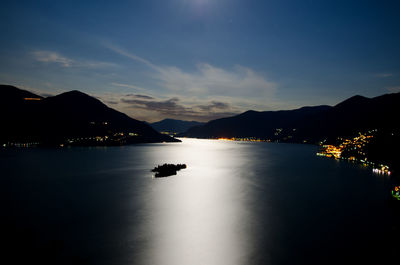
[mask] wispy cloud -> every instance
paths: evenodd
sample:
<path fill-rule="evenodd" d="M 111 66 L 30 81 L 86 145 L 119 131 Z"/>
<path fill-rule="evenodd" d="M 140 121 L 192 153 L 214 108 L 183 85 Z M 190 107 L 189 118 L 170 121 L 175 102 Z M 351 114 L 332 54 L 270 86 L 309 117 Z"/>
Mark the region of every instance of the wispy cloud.
<path fill-rule="evenodd" d="M 204 111 L 221 110 L 227 109 L 231 106 L 227 103 L 217 101 L 213 101 L 207 105 L 199 105 L 198 108 Z"/>
<path fill-rule="evenodd" d="M 373 76 L 380 78 L 386 78 L 391 77 L 395 74 L 391 73 L 378 73 Z"/>
<path fill-rule="evenodd" d="M 400 86 L 393 86 L 391 87 L 387 87 L 387 90 L 392 93 L 396 93 L 400 92 Z"/>
<path fill-rule="evenodd" d="M 208 120 L 234 115 L 240 113 L 241 111 L 233 107 L 228 102 L 213 101 L 195 105 L 185 104 L 179 97 L 173 97 L 165 100 L 159 99 L 141 99 L 134 95 L 133 97 L 127 98 L 121 98 L 121 102 L 131 109 L 136 110 L 142 110 L 155 112 L 159 114 L 153 116 L 159 117 L 167 117 L 188 120 L 210 121 Z"/>
<path fill-rule="evenodd" d="M 107 104 L 116 105 L 120 103 L 117 101 L 109 100 L 105 100 L 103 101 Z M 100 98 L 101 100 L 103 99 L 101 98 Z"/>
<path fill-rule="evenodd" d="M 140 63 L 144 64 L 153 70 L 152 78 L 156 80 L 159 86 L 167 92 L 178 93 L 191 93 L 191 95 L 201 97 L 208 96 L 229 95 L 232 97 L 245 97 L 258 99 L 267 97 L 272 98 L 277 88 L 277 84 L 268 80 L 262 75 L 250 68 L 238 65 L 233 66 L 230 70 L 214 66 L 208 63 L 200 63 L 196 65 L 196 70 L 191 72 L 179 68 L 174 66 L 163 66 L 157 65 L 144 58 L 140 57 L 114 45 L 106 44 L 106 47 L 120 55 Z"/>
<path fill-rule="evenodd" d="M 109 43 L 104 43 L 104 46 L 113 51 L 116 53 L 120 54 L 120 55 L 128 58 L 133 60 L 144 64 L 153 69 L 158 71 L 162 69 L 150 62 L 150 61 L 131 53 L 130 53 L 119 47 Z"/>
<path fill-rule="evenodd" d="M 40 62 L 47 63 L 54 63 L 59 65 L 63 67 L 71 67 L 74 62 L 74 61 L 68 58 L 63 56 L 56 52 L 48 51 L 33 51 L 32 54 L 34 58 L 35 59 Z"/>
<path fill-rule="evenodd" d="M 186 92 L 198 95 L 229 95 L 233 97 L 244 96 L 257 98 L 269 96 L 273 96 L 276 90 L 276 84 L 267 80 L 262 76 L 258 74 L 252 69 L 238 65 L 229 70 L 213 66 L 213 65 L 205 63 L 201 63 L 196 66 L 197 71 L 190 73 L 191 72 L 186 72 L 176 67 L 164 67 L 157 77 L 165 87 L 173 91 L 180 92 Z"/>
<path fill-rule="evenodd" d="M 117 66 L 116 64 L 107 62 L 97 61 L 92 61 L 76 59 L 69 58 L 57 52 L 51 51 L 41 50 L 30 52 L 34 60 L 41 63 L 58 65 L 59 66 L 65 68 L 79 67 L 84 68 L 96 68 L 113 67 Z"/>
<path fill-rule="evenodd" d="M 146 89 L 135 85 L 129 84 L 120 83 L 112 82 L 111 85 L 114 86 L 118 87 L 129 88 L 141 91 L 146 91 Z"/>
<path fill-rule="evenodd" d="M 151 100 L 149 99 L 154 99 L 154 97 L 146 95 L 136 94 L 129 94 L 125 96 L 132 96 L 136 98 L 142 99 L 146 99 Z"/>
<path fill-rule="evenodd" d="M 128 104 L 132 107 L 139 108 L 144 108 L 142 107 L 155 111 L 163 113 L 169 113 L 173 112 L 175 114 L 179 112 L 180 113 L 188 111 L 188 109 L 183 106 L 179 104 L 178 105 L 179 99 L 177 98 L 172 98 L 164 101 L 160 101 L 136 99 L 126 99 L 122 98 L 121 101 Z"/>

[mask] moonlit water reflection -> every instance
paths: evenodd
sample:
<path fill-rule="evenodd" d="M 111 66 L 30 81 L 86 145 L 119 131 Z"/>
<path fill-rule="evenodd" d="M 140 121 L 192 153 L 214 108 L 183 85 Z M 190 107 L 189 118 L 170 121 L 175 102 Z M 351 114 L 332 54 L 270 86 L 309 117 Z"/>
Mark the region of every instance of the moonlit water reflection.
<path fill-rule="evenodd" d="M 169 178 L 155 179 L 150 191 L 151 195 L 150 201 L 146 202 L 146 207 L 152 211 L 146 230 L 151 232 L 150 238 L 153 245 L 145 254 L 148 262 L 152 264 L 243 264 L 243 259 L 251 252 L 252 246 L 251 221 L 254 217 L 246 206 L 250 198 L 245 183 L 251 172 L 243 172 L 249 169 L 252 157 L 246 152 L 251 146 L 243 147 L 239 153 L 234 143 L 202 140 L 184 140 L 186 145 L 165 149 L 160 152 L 149 152 L 147 160 L 171 163 L 186 163 L 189 167 L 178 172 L 178 175 Z"/>

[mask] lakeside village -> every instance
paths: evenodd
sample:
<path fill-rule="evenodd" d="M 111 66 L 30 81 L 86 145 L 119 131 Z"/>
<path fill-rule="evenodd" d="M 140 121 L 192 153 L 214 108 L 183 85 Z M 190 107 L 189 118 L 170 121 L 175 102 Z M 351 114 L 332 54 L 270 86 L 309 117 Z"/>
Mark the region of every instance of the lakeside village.
<path fill-rule="evenodd" d="M 392 175 L 388 165 L 385 165 L 368 159 L 368 153 L 367 149 L 368 145 L 377 133 L 377 128 L 363 133 L 359 132 L 357 137 L 349 138 L 339 137 L 336 145 L 331 144 L 331 145 L 324 144 L 326 140 L 318 144 L 322 147 L 316 155 L 320 156 L 332 158 L 339 160 L 347 160 L 347 161 L 359 163 L 365 166 L 372 167 L 373 173 L 384 175 Z M 274 133 L 275 139 L 264 139 L 253 137 L 247 137 L 215 138 L 219 140 L 230 141 L 261 142 L 283 142 L 290 141 L 293 137 L 290 135 L 286 136 L 282 135 L 283 129 L 281 128 L 277 128 Z M 303 140 L 302 143 L 308 143 L 308 140 Z M 295 132 L 296 128 L 291 130 Z"/>
<path fill-rule="evenodd" d="M 69 146 L 87 146 L 91 145 L 106 146 L 114 146 L 123 145 L 128 143 L 136 137 L 140 135 L 133 132 L 123 133 L 125 132 L 119 132 L 115 133 L 111 133 L 110 135 L 98 136 L 67 137 L 62 143 L 56 145 L 60 147 Z M 27 142 L 11 142 L 3 143 L 2 147 L 6 148 L 7 147 L 14 147 L 23 148 L 43 146 L 43 143 L 36 141 L 29 141 Z"/>
<path fill-rule="evenodd" d="M 293 135 L 290 134 L 296 133 L 297 128 L 289 129 L 285 133 L 283 128 L 276 128 L 274 132 L 274 136 L 272 137 L 261 138 L 253 137 L 236 137 L 226 138 L 224 137 L 216 138 L 217 140 L 234 141 L 255 142 L 273 142 L 277 143 L 282 142 L 294 142 L 299 143 L 295 141 L 294 140 Z M 305 139 L 300 142 L 305 144 L 309 143 L 309 141 Z"/>
<path fill-rule="evenodd" d="M 320 151 L 316 154 L 319 156 L 330 157 L 339 160 L 345 160 L 362 164 L 362 165 L 372 167 L 373 172 L 377 174 L 387 175 L 391 175 L 391 171 L 389 170 L 389 166 L 371 161 L 368 159 L 366 150 L 365 150 L 367 146 L 374 137 L 374 134 L 377 132 L 376 128 L 375 130 L 371 130 L 364 133 L 359 133 L 359 135 L 353 138 L 348 139 L 346 138 L 338 138 L 339 144 L 337 145 L 323 145 L 323 142 L 321 143 L 322 147 Z"/>

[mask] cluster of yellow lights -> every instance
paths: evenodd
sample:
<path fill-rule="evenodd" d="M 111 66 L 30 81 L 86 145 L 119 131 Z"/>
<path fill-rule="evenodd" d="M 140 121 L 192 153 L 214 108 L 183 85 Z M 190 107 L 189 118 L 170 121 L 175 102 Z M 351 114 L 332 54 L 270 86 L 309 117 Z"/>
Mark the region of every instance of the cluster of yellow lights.
<path fill-rule="evenodd" d="M 69 144 L 78 143 L 84 141 L 92 141 L 94 140 L 98 142 L 102 142 L 106 141 L 111 137 L 112 137 L 111 140 L 114 141 L 120 141 L 126 138 L 127 135 L 131 136 L 138 136 L 140 135 L 134 132 L 130 132 L 127 134 L 126 134 L 122 132 L 118 132 L 116 133 L 115 133 L 111 136 L 106 135 L 104 136 L 85 137 L 71 138 L 67 139 L 67 141 Z"/>
<path fill-rule="evenodd" d="M 17 142 L 10 142 L 2 144 L 3 147 L 27 147 L 25 148 L 31 147 L 35 147 L 39 145 L 39 142 L 25 142 L 21 143 Z"/>
<path fill-rule="evenodd" d="M 359 155 L 364 156 L 364 159 L 360 159 L 358 160 L 355 156 L 351 156 L 346 159 L 350 161 L 361 162 L 365 166 L 373 166 L 373 172 L 379 174 L 383 174 L 390 175 L 391 173 L 388 166 L 380 164 L 379 165 L 367 160 L 369 160 L 365 156 L 364 148 L 374 136 L 370 134 L 377 130 L 372 130 L 374 131 L 369 131 L 365 134 L 359 133 L 359 136 L 352 138 L 353 139 L 339 138 L 343 142 L 339 146 L 329 145 L 323 145 L 322 151 L 317 153 L 318 157 L 319 156 L 331 157 L 337 159 L 343 159 L 342 152 L 346 150 L 351 150 L 356 151 Z"/>
<path fill-rule="evenodd" d="M 317 155 L 329 157 L 333 157 L 337 159 L 339 159 L 341 157 L 342 149 L 333 145 L 325 145 L 323 146 L 324 150 L 322 152 L 318 153 L 317 154 Z"/>
<path fill-rule="evenodd" d="M 159 133 L 167 135 L 169 135 L 173 136 L 177 134 L 176 132 L 163 131 Z"/>
<path fill-rule="evenodd" d="M 363 151 L 363 147 L 368 143 L 373 136 L 371 135 L 358 133 L 360 135 L 351 139 L 339 138 L 343 141 L 342 142 L 339 146 L 329 145 L 325 145 L 323 146 L 323 150 L 321 152 L 317 153 L 317 155 L 329 157 L 333 157 L 337 159 L 341 159 L 341 153 L 345 150 L 357 150 L 357 152 L 361 155 L 366 155 Z M 356 160 L 355 157 L 350 157 L 349 160 Z"/>

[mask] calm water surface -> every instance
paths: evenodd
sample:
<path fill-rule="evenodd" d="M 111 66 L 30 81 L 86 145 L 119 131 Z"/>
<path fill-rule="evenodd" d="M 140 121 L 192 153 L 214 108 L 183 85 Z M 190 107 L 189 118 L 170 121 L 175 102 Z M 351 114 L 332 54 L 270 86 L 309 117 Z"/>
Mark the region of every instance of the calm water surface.
<path fill-rule="evenodd" d="M 305 145 L 231 142 L 225 141 L 183 139 L 183 143 L 155 144 L 118 147 L 49 149 L 16 149 L 0 150 L 1 194 L 1 225 L 3 249 L 12 255 L 15 263 L 40 260 L 44 264 L 157 264 L 163 265 L 194 264 L 336 264 L 340 263 L 395 264 L 392 259 L 394 247 L 389 235 L 396 229 L 396 211 L 388 198 L 392 180 L 387 177 L 374 175 L 370 169 L 354 164 L 316 157 L 316 147 Z M 161 163 L 186 163 L 189 167 L 168 178 L 153 179 L 150 170 Z"/>

